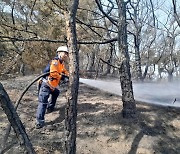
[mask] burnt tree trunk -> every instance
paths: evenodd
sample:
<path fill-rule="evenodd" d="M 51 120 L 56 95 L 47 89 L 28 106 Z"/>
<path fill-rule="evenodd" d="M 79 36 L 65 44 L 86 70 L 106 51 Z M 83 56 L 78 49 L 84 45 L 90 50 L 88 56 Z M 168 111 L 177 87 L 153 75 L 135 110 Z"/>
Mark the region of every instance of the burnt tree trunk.
<path fill-rule="evenodd" d="M 110 49 L 109 51 L 108 49 L 107 55 L 105 61 L 106 59 L 108 63 L 112 64 L 113 56 L 114 47 L 114 43 L 110 43 L 109 47 Z M 112 39 L 110 31 L 108 30 L 108 26 L 106 20 L 104 20 L 104 24 L 106 29 L 106 33 L 108 34 L 106 34 L 109 39 Z M 105 72 L 104 74 L 103 72 L 103 76 L 107 76 L 106 75 L 111 73 L 111 66 L 107 64 L 107 68 Z"/>
<path fill-rule="evenodd" d="M 127 32 L 126 13 L 126 3 L 123 1 L 125 0 L 118 0 L 118 13 L 119 17 L 118 26 L 118 43 L 120 52 L 122 55 L 122 62 L 120 70 L 120 78 L 122 93 L 123 108 L 122 113 L 123 113 L 123 117 L 127 118 L 134 117 L 136 110 L 136 106 L 134 98 L 132 84 L 130 70 L 129 58 L 127 42 Z"/>
<path fill-rule="evenodd" d="M 77 100 L 78 96 L 79 80 L 79 55 L 77 45 L 76 27 L 75 18 L 79 2 L 78 0 L 69 0 L 69 5 L 65 12 L 66 23 L 67 39 L 67 43 L 69 51 L 69 77 L 70 75 L 69 82 L 69 87 L 67 93 L 67 104 L 65 114 L 65 153 L 68 154 L 75 154 L 76 152 L 76 129 L 77 109 Z"/>
<path fill-rule="evenodd" d="M 142 76 L 142 80 L 144 80 L 145 79 L 148 72 L 149 66 L 149 62 L 146 63 L 148 64 L 146 64 L 144 72 Z"/>
<path fill-rule="evenodd" d="M 114 44 L 112 43 L 110 43 L 110 53 L 109 57 L 107 61 L 109 63 L 109 64 L 108 64 L 107 63 L 107 68 L 105 73 L 103 73 L 103 76 L 107 76 L 106 75 L 111 73 L 111 65 L 108 65 L 113 63 L 112 62 L 113 56 Z"/>
<path fill-rule="evenodd" d="M 13 126 L 14 132 L 15 132 L 17 137 L 20 142 L 21 145 L 27 153 L 31 154 L 35 154 L 35 152 L 26 132 L 24 127 L 13 105 L 10 100 L 9 96 L 8 95 L 4 89 L 2 84 L 0 82 L 0 101 L 1 107 L 2 107 L 4 111 L 7 116 L 8 119 L 11 124 L 12 128 Z"/>
<path fill-rule="evenodd" d="M 142 81 L 143 80 L 142 75 L 141 64 L 140 49 L 139 50 L 140 44 L 139 33 L 136 33 L 136 36 L 134 36 L 135 48 L 134 46 L 135 50 L 135 57 L 136 71 L 136 80 L 138 81 Z"/>
<path fill-rule="evenodd" d="M 94 50 L 90 53 L 89 60 L 89 66 L 87 70 L 88 71 L 92 72 L 94 69 L 95 59 L 96 53 L 96 49 L 92 49 Z"/>

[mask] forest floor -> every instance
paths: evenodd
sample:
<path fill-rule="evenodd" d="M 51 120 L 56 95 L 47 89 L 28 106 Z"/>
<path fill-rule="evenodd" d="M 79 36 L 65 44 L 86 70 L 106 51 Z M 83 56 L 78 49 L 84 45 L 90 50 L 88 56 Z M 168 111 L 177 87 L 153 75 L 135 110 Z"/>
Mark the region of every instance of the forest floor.
<path fill-rule="evenodd" d="M 121 96 L 110 94 L 80 83 L 78 100 L 77 131 L 77 154 L 155 154 L 153 153 L 162 154 L 180 154 L 180 108 L 155 106 L 141 102 L 137 102 L 137 114 L 135 119 L 124 119 L 121 114 L 122 106 Z M 26 129 L 26 131 L 37 153 L 38 154 L 56 154 L 63 153 L 64 139 L 63 140 L 64 132 L 64 123 L 66 99 L 65 96 L 65 87 L 62 88 L 62 91 L 58 99 L 55 111 L 45 116 L 46 120 L 46 125 L 41 129 L 35 129 L 36 115 L 36 111 L 38 103 L 36 85 L 33 85 L 25 95 L 22 100 L 21 104 L 19 106 L 17 111 Z M 1 81 L 11 100 L 15 102 L 24 89 L 34 78 L 34 75 L 30 76 L 20 77 Z M 6 147 L 10 147 L 12 148 L 5 152 L 9 154 L 23 153 L 18 144 L 13 130 L 8 139 Z M 1 147 L 8 121 L 7 120 L 6 116 L 1 107 L 0 108 L 0 149 L 3 147 Z"/>

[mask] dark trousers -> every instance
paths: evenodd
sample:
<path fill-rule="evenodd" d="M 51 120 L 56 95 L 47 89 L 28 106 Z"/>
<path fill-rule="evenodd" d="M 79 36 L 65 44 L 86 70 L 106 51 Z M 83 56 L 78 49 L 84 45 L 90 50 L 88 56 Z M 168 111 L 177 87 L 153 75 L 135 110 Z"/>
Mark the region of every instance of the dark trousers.
<path fill-rule="evenodd" d="M 37 117 L 37 123 L 42 124 L 44 124 L 45 120 L 45 113 L 47 108 L 54 109 L 56 102 L 58 95 L 59 97 L 59 93 L 60 93 L 58 89 L 56 89 L 52 91 L 47 84 L 43 82 L 40 89 L 39 94 L 39 98 L 38 96 L 39 102 L 39 104 L 38 105 L 36 119 Z M 51 97 L 50 100 L 49 98 L 50 96 L 51 93 Z M 49 100 L 48 102 L 48 98 Z"/>

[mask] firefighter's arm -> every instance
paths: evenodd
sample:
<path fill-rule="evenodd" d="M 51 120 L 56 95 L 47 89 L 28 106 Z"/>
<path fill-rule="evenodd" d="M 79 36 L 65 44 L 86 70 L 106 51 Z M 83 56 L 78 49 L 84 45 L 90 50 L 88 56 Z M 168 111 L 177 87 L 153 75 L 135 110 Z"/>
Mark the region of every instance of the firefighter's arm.
<path fill-rule="evenodd" d="M 69 72 L 64 68 L 62 72 L 61 79 L 62 80 L 66 82 L 70 81 L 69 80 Z"/>
<path fill-rule="evenodd" d="M 65 82 L 68 82 L 69 80 L 69 76 L 67 76 L 63 74 L 61 76 L 61 80 Z"/>
<path fill-rule="evenodd" d="M 69 73 L 64 67 L 63 72 L 64 74 L 69 77 Z"/>

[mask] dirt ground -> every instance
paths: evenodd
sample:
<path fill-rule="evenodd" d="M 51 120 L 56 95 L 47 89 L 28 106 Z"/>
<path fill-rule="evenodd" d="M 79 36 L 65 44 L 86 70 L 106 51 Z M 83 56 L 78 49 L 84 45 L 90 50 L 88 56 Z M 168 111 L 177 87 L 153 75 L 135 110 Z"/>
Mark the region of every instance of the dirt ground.
<path fill-rule="evenodd" d="M 141 102 L 137 102 L 137 115 L 135 119 L 124 119 L 121 114 L 122 106 L 121 97 L 104 92 L 80 83 L 79 91 L 78 106 L 77 129 L 77 154 L 180 154 L 180 108 L 165 107 L 148 105 Z M 18 113 L 26 129 L 26 131 L 37 153 L 38 154 L 56 154 L 63 153 L 63 148 L 64 142 L 63 138 L 64 134 L 64 118 L 66 101 L 65 96 L 65 88 L 63 87 L 57 102 L 56 109 L 53 113 L 46 114 L 46 123 L 45 127 L 39 130 L 35 129 L 35 121 L 36 110 L 38 103 L 36 85 L 33 85 L 25 95 L 23 98 L 21 103 L 18 108 Z M 14 102 L 18 99 L 23 90 L 35 76 L 27 76 L 25 77 L 21 77 L 1 81 L 11 100 Z M 8 154 L 23 153 L 18 143 L 13 130 L 8 139 L 8 143 L 6 145 Z M 8 121 L 1 107 L 0 108 L 0 144 L 1 142 L 0 150 L 2 147 L 2 143 L 7 125 Z"/>

